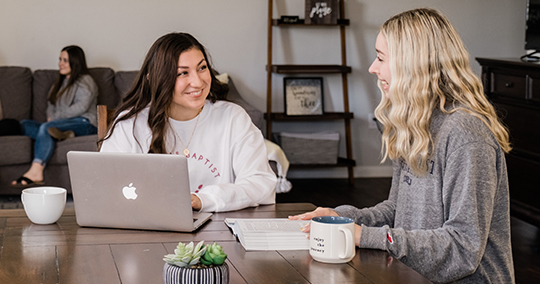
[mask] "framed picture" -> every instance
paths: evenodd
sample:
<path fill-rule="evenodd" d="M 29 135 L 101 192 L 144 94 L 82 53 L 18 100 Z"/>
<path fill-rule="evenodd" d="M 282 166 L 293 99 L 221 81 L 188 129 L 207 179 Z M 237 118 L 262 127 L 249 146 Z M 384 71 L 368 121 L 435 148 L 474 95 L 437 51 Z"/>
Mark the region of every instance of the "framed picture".
<path fill-rule="evenodd" d="M 339 16 L 339 5 L 338 0 L 305 0 L 305 24 L 336 24 Z"/>
<path fill-rule="evenodd" d="M 285 115 L 293 116 L 296 115 L 323 115 L 323 82 L 322 77 L 284 77 L 284 91 Z"/>

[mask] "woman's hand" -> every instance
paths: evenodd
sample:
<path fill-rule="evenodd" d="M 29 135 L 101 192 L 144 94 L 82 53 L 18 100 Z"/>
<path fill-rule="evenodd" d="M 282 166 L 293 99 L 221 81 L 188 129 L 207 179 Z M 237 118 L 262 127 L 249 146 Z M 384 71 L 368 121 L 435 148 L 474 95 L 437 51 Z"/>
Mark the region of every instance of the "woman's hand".
<path fill-rule="evenodd" d="M 329 208 L 322 207 L 318 207 L 313 211 L 298 215 L 287 217 L 291 220 L 310 220 L 315 217 L 322 216 L 339 216 L 335 211 Z M 308 233 L 310 230 L 310 224 L 308 224 L 301 230 L 304 232 Z"/>
<path fill-rule="evenodd" d="M 199 197 L 194 194 L 191 194 L 191 202 L 192 208 L 196 210 L 200 210 L 202 206 L 202 203 Z"/>
<path fill-rule="evenodd" d="M 339 216 L 335 211 L 329 208 L 319 207 L 313 211 L 302 214 L 287 217 L 291 220 L 309 220 L 315 217 L 322 216 Z M 355 230 L 354 234 L 355 246 L 359 246 L 361 235 L 362 228 L 359 224 L 355 224 Z M 310 223 L 308 223 L 302 230 L 303 232 L 308 233 L 310 232 Z"/>
<path fill-rule="evenodd" d="M 322 207 L 318 207 L 313 211 L 293 216 L 291 216 L 287 217 L 291 220 L 309 220 L 315 217 L 322 216 L 339 216 L 335 211 L 329 208 Z"/>

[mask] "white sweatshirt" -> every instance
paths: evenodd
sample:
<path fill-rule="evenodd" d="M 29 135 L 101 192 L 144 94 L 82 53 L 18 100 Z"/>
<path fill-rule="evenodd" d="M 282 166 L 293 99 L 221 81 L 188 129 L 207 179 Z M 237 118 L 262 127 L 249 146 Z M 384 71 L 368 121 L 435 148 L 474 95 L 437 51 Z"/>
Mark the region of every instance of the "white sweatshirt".
<path fill-rule="evenodd" d="M 185 148 L 189 148 L 188 163 L 191 192 L 195 194 L 201 199 L 202 205 L 201 211 L 212 212 L 237 210 L 248 207 L 263 204 L 275 204 L 276 177 L 268 163 L 267 152 L 262 133 L 252 122 L 245 110 L 236 104 L 224 101 L 218 101 L 214 103 L 207 101 L 199 116 L 189 121 L 177 121 L 169 118 L 169 123 L 176 130 L 178 137 L 171 128 L 166 137 L 167 145 L 167 151 L 171 154 L 181 155 Z M 101 152 L 116 152 L 147 153 L 151 143 L 151 131 L 147 123 L 149 106 L 134 117 L 117 124 L 111 137 L 103 142 Z"/>

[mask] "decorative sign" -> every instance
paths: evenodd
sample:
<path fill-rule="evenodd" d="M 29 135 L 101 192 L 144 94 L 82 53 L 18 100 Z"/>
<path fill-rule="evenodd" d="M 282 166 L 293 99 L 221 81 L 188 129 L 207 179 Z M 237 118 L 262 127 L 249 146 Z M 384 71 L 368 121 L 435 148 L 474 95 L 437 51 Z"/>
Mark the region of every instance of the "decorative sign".
<path fill-rule="evenodd" d="M 305 5 L 305 24 L 336 24 L 338 17 L 339 13 L 339 9 L 338 0 L 306 0 Z"/>
<path fill-rule="evenodd" d="M 281 16 L 279 23 L 282 24 L 298 24 L 299 22 L 299 16 Z"/>
<path fill-rule="evenodd" d="M 322 77 L 301 78 L 297 77 L 284 77 L 285 113 L 287 115 L 323 115 L 323 88 Z"/>

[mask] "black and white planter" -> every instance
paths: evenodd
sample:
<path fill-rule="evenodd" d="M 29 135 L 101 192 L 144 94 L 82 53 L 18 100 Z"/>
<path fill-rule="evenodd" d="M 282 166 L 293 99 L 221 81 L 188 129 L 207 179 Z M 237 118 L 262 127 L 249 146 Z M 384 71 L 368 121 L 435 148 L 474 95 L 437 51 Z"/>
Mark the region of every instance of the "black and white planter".
<path fill-rule="evenodd" d="M 229 269 L 227 263 L 217 266 L 202 268 L 197 268 L 181 267 L 165 263 L 163 271 L 164 284 L 228 284 L 229 280 Z"/>

